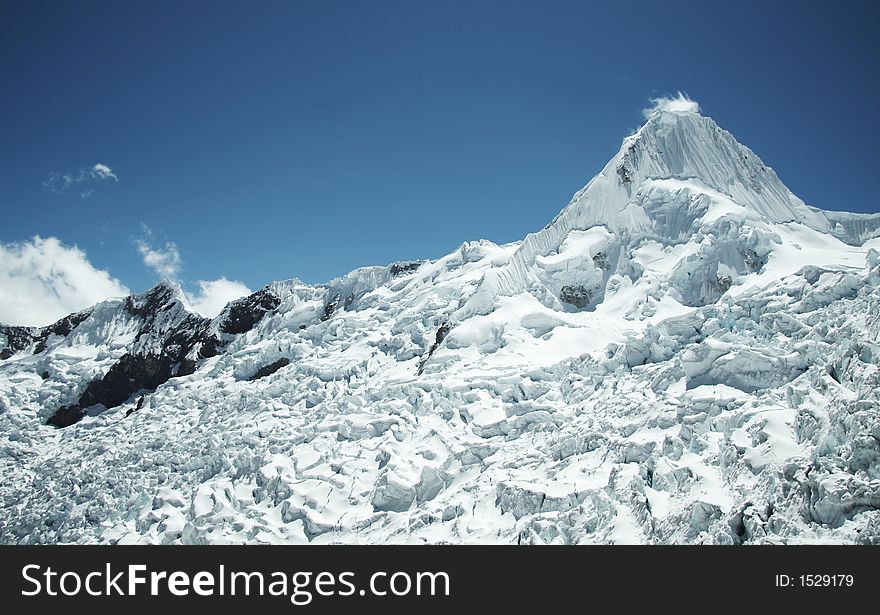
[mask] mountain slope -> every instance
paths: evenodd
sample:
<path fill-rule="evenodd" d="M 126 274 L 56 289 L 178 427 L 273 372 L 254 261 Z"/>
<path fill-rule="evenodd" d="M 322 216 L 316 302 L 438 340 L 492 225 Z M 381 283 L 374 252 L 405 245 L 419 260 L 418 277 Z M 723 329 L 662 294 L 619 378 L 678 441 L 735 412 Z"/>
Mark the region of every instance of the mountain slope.
<path fill-rule="evenodd" d="M 163 284 L 141 295 L 109 301 L 43 329 L 0 328 L 0 459 L 6 479 L 0 487 L 0 540 L 7 542 L 685 542 L 874 542 L 880 539 L 880 249 L 880 216 L 826 212 L 805 205 L 747 148 L 695 110 L 659 109 L 547 227 L 514 244 L 468 243 L 442 259 L 359 269 L 321 286 L 280 281 L 230 305 L 213 321 L 193 314 L 174 285 Z"/>

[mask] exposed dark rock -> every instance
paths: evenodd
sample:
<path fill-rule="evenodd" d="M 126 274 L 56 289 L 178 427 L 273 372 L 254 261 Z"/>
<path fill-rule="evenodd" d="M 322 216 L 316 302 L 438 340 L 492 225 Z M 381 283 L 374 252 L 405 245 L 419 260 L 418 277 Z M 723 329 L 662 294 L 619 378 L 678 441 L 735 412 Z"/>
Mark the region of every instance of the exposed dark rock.
<path fill-rule="evenodd" d="M 76 423 L 82 418 L 83 412 L 78 405 L 74 404 L 74 405 L 60 408 L 46 423 L 60 428 L 67 427 Z"/>
<path fill-rule="evenodd" d="M 417 270 L 422 264 L 420 261 L 405 261 L 392 264 L 390 270 L 391 277 L 397 277 Z"/>
<path fill-rule="evenodd" d="M 732 284 L 732 280 L 730 276 L 726 275 L 717 275 L 714 285 L 721 294 L 725 293 L 730 288 Z"/>
<path fill-rule="evenodd" d="M 443 341 L 451 328 L 450 324 L 448 322 L 444 322 L 438 329 L 435 336 L 435 343 L 432 347 L 432 351 L 436 349 Z"/>
<path fill-rule="evenodd" d="M 427 362 L 442 343 L 448 333 L 451 329 L 451 325 L 447 322 L 443 322 L 435 333 L 435 341 L 430 348 L 427 354 L 420 362 L 418 369 L 418 375 L 423 374 L 424 367 Z"/>
<path fill-rule="evenodd" d="M 124 309 L 143 321 L 130 351 L 119 359 L 104 376 L 91 382 L 75 404 L 61 408 L 48 420 L 48 424 L 64 427 L 73 424 L 82 418 L 85 409 L 100 404 L 107 408 L 116 407 L 129 400 L 134 393 L 141 390 L 152 391 L 172 378 L 193 374 L 198 360 L 214 356 L 224 347 L 209 319 L 184 311 L 178 300 L 176 289 L 163 283 L 143 294 L 130 296 L 125 300 Z M 236 334 L 248 331 L 266 314 L 280 304 L 280 299 L 266 288 L 231 304 L 219 326 L 224 332 Z M 52 326 L 61 332 L 65 326 L 63 320 Z"/>
<path fill-rule="evenodd" d="M 335 295 L 325 304 L 324 313 L 320 321 L 325 321 L 329 319 L 335 311 L 340 299 L 339 294 Z"/>
<path fill-rule="evenodd" d="M 45 350 L 47 341 L 50 335 L 56 335 L 64 337 L 68 336 L 72 331 L 90 316 L 91 311 L 87 310 L 66 316 L 50 326 L 43 328 L 41 337 L 38 342 L 34 352 L 36 354 Z"/>
<path fill-rule="evenodd" d="M 26 349 L 35 342 L 39 333 L 40 329 L 33 327 L 27 327 L 0 325 L 0 333 L 6 337 L 6 345 L 0 355 L 0 358 L 5 359 L 13 355 Z"/>
<path fill-rule="evenodd" d="M 171 378 L 192 374 L 195 370 L 195 362 L 185 356 L 184 349 L 179 347 L 166 349 L 161 355 L 138 355 L 126 354 L 101 378 L 91 381 L 75 405 L 62 408 L 49 419 L 48 424 L 64 427 L 74 423 L 81 419 L 86 408 L 99 404 L 107 408 L 117 407 L 131 398 L 132 394 L 140 390 L 154 390 Z"/>
<path fill-rule="evenodd" d="M 638 159 L 639 152 L 638 148 L 640 141 L 636 140 L 631 143 L 624 153 L 621 161 L 616 169 L 620 184 L 625 185 L 630 184 L 633 180 L 631 169 L 638 167 Z"/>
<path fill-rule="evenodd" d="M 364 293 L 357 295 L 352 291 L 343 297 L 339 291 L 336 291 L 331 288 L 328 292 L 323 314 L 321 318 L 322 322 L 327 320 L 338 311 L 341 302 L 343 309 L 349 309 Z"/>
<path fill-rule="evenodd" d="M 592 259 L 596 267 L 603 270 L 608 270 L 608 257 L 606 253 L 599 251 Z"/>
<path fill-rule="evenodd" d="M 169 309 L 173 307 L 176 299 L 175 289 L 171 286 L 165 283 L 161 283 L 141 295 L 131 295 L 126 298 L 125 303 L 125 308 L 131 315 L 140 317 L 146 320 L 154 320 L 159 312 Z"/>
<path fill-rule="evenodd" d="M 257 322 L 261 320 L 265 314 L 277 308 L 281 300 L 266 287 L 249 296 L 237 300 L 229 304 L 220 327 L 223 332 L 233 334 L 240 334 L 251 330 Z"/>
<path fill-rule="evenodd" d="M 758 271 L 762 269 L 767 261 L 767 256 L 759 256 L 755 250 L 748 248 L 743 248 L 741 252 L 744 259 L 745 264 L 750 271 Z"/>
<path fill-rule="evenodd" d="M 143 407 L 145 400 L 146 396 L 142 395 L 139 399 L 137 403 L 135 408 L 130 408 L 126 413 L 126 417 L 127 417 L 134 413 L 138 411 Z"/>
<path fill-rule="evenodd" d="M 259 369 L 249 380 L 257 380 L 268 376 L 276 372 L 280 369 L 290 364 L 290 359 L 285 357 L 284 357 L 274 362 Z"/>
<path fill-rule="evenodd" d="M 6 337 L 6 345 L 0 353 L 0 360 L 4 360 L 34 345 L 33 355 L 44 351 L 48 340 L 51 335 L 67 336 L 90 315 L 90 310 L 80 312 L 73 313 L 46 327 L 32 327 L 0 325 L 0 334 Z"/>
<path fill-rule="evenodd" d="M 183 313 L 170 329 L 164 329 L 167 325 L 161 321 L 160 316 L 167 311 L 180 307 L 174 289 L 165 284 L 161 284 L 142 295 L 128 297 L 126 301 L 126 309 L 130 314 L 142 318 L 143 322 L 136 337 L 136 343 L 146 336 L 155 339 L 152 351 L 136 353 L 142 356 L 159 356 L 176 363 L 188 361 L 185 357 L 195 350 L 197 358 L 208 358 L 216 355 L 222 345 L 221 340 L 212 332 L 211 320 L 189 312 Z"/>
<path fill-rule="evenodd" d="M 581 309 L 587 307 L 593 299 L 591 291 L 582 285 L 566 285 L 561 288 L 559 297 L 562 302 L 569 304 Z"/>

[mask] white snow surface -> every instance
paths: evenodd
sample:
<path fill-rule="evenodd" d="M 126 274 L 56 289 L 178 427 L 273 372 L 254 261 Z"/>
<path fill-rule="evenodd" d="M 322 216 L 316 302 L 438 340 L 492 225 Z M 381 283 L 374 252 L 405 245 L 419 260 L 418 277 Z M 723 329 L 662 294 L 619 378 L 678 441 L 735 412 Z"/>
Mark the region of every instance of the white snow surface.
<path fill-rule="evenodd" d="M 405 268 L 367 267 L 317 287 L 293 280 L 269 286 L 283 300 L 248 332 L 223 337 L 228 344 L 217 356 L 201 360 L 195 372 L 138 394 L 119 407 L 91 407 L 81 421 L 61 430 L 44 423 L 57 408 L 72 402 L 131 348 L 149 349 L 151 338 L 135 339 L 139 324 L 116 300 L 100 304 L 70 334 L 0 361 L 0 541 L 7 543 L 789 543 L 880 542 L 880 216 L 826 212 L 803 204 L 756 155 L 690 105 L 659 105 L 645 124 L 547 227 L 517 243 L 470 242 L 446 257 Z M 173 325 L 189 313 L 182 299 L 164 313 L 156 330 Z M 284 357 L 291 362 L 267 377 L 251 380 L 258 370 Z M 443 324 L 449 333 L 430 351 Z"/>

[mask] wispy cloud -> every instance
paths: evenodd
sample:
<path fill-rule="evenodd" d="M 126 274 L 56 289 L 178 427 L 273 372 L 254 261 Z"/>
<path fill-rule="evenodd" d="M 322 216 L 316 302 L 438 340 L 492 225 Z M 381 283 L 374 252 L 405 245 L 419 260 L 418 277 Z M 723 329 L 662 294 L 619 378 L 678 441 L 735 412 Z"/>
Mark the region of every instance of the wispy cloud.
<path fill-rule="evenodd" d="M 81 187 L 80 198 L 88 198 L 94 191 L 93 185 L 110 181 L 118 183 L 118 176 L 107 164 L 97 163 L 86 169 L 81 169 L 75 173 L 60 174 L 56 172 L 50 173 L 49 177 L 43 184 L 44 189 L 57 193 L 62 193 L 74 187 Z"/>
<path fill-rule="evenodd" d="M 101 163 L 96 163 L 92 168 L 90 172 L 93 177 L 100 180 L 112 179 L 113 181 L 118 182 L 118 177 L 109 166 Z"/>
<path fill-rule="evenodd" d="M 664 96 L 651 99 L 651 106 L 642 110 L 643 116 L 647 119 L 658 111 L 700 113 L 700 107 L 697 102 L 689 98 L 687 94 L 679 91 L 675 96 Z"/>
<path fill-rule="evenodd" d="M 142 224 L 143 237 L 136 240 L 136 247 L 143 260 L 144 264 L 155 272 L 161 279 L 176 280 L 181 268 L 181 258 L 179 250 L 175 243 L 169 241 L 163 246 L 153 247 L 154 238 L 152 231 L 146 224 Z"/>
<path fill-rule="evenodd" d="M 198 289 L 194 292 L 184 292 L 190 308 L 206 317 L 212 318 L 218 315 L 229 302 L 252 293 L 251 289 L 241 282 L 221 277 L 214 280 L 198 280 L 194 283 Z M 180 252 L 176 244 L 170 240 L 158 246 L 152 229 L 147 225 L 142 223 L 142 237 L 134 241 L 145 265 L 155 272 L 160 278 L 178 283 L 182 268 L 182 260 Z"/>

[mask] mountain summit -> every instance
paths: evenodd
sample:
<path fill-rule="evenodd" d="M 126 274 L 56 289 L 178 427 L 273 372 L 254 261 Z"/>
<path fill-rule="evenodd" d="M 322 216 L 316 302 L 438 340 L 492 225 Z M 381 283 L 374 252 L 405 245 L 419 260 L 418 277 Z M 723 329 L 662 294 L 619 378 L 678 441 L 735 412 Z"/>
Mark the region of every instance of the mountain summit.
<path fill-rule="evenodd" d="M 772 169 L 764 164 L 751 150 L 736 141 L 732 135 L 718 126 L 712 119 L 690 110 L 672 110 L 657 108 L 635 134 L 625 139 L 620 150 L 599 174 L 577 195 L 563 213 L 581 225 L 607 224 L 617 228 L 639 229 L 644 227 L 647 218 L 639 214 L 640 191 L 645 189 L 645 182 L 660 180 L 696 181 L 697 185 L 726 196 L 770 222 L 799 222 L 814 225 L 819 230 L 827 230 L 821 218 L 785 187 Z"/>
<path fill-rule="evenodd" d="M 483 312 L 490 309 L 496 295 L 516 293 L 540 281 L 540 259 L 559 252 L 571 234 L 603 227 L 631 249 L 652 238 L 668 246 L 702 234 L 706 223 L 722 219 L 735 225 L 737 233 L 745 225 L 766 229 L 768 224 L 795 223 L 819 233 L 828 233 L 837 226 L 836 236 L 844 242 L 858 243 L 880 232 L 880 215 L 866 216 L 861 222 L 870 230 L 854 233 L 850 230 L 859 215 L 825 212 L 809 207 L 785 187 L 775 172 L 710 118 L 700 115 L 695 104 L 680 98 L 673 104 L 660 105 L 650 113 L 645 124 L 634 134 L 624 140 L 620 150 L 586 186 L 575 194 L 568 206 L 545 228 L 526 237 L 506 266 L 490 273 L 469 305 L 471 311 Z M 743 274 L 740 262 L 723 262 Z"/>
<path fill-rule="evenodd" d="M 659 104 L 607 164 L 545 228 L 509 245 L 470 241 L 442 259 L 361 268 L 323 285 L 279 281 L 230 304 L 213 320 L 196 315 L 173 284 L 105 302 L 44 328 L 0 326 L 0 445 L 5 479 L 0 487 L 0 540 L 5 542 L 210 543 L 366 542 L 646 543 L 878 542 L 880 533 L 880 215 L 828 212 L 803 204 L 759 158 L 684 98 Z"/>

